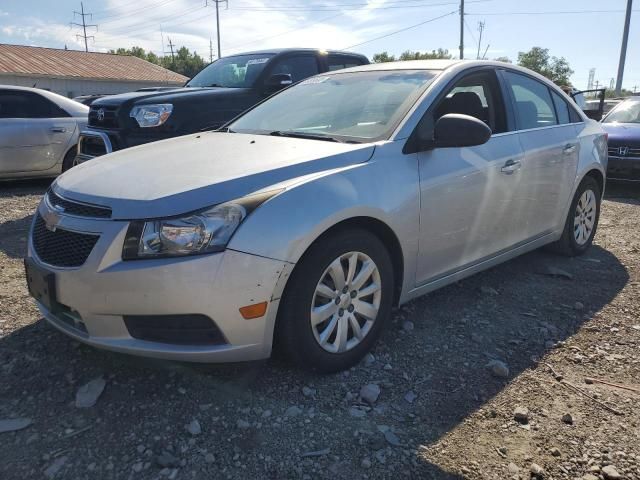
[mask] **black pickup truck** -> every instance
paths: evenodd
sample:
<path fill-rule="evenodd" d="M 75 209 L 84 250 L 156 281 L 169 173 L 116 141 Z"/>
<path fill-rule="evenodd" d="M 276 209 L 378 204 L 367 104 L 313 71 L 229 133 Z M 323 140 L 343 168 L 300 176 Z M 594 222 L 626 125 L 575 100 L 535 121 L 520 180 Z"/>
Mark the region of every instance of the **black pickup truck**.
<path fill-rule="evenodd" d="M 182 87 L 162 87 L 99 98 L 91 104 L 87 129 L 80 133 L 76 163 L 80 163 L 95 157 L 128 147 L 205 130 L 218 128 L 239 114 L 282 88 L 316 74 L 370 63 L 364 55 L 337 51 L 322 51 L 310 49 L 278 49 L 252 52 L 220 58 L 207 66 Z"/>

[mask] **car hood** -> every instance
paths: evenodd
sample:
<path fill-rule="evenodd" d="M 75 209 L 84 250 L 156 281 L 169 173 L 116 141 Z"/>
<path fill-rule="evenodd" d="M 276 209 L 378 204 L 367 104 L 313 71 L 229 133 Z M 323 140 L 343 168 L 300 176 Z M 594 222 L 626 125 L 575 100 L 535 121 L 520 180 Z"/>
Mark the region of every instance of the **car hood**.
<path fill-rule="evenodd" d="M 370 144 L 348 144 L 314 140 L 233 133 L 205 132 L 126 149 L 91 160 L 71 169 L 56 180 L 53 185 L 55 192 L 71 200 L 111 207 L 113 219 L 139 219 L 177 215 L 238 198 L 297 178 L 366 162 L 371 156 L 375 147 Z"/>
<path fill-rule="evenodd" d="M 609 143 L 617 145 L 622 144 L 629 146 L 640 146 L 640 124 L 628 123 L 602 123 L 602 127 L 609 135 Z"/>
<path fill-rule="evenodd" d="M 136 91 L 103 97 L 96 100 L 92 103 L 92 107 L 105 107 L 109 106 L 113 107 L 131 103 L 158 103 L 182 100 L 186 101 L 204 96 L 208 97 L 212 94 L 219 95 L 237 95 L 245 92 L 249 89 L 241 88 L 207 87 L 177 87 L 175 88 L 165 88 L 157 90 L 148 91 Z"/>

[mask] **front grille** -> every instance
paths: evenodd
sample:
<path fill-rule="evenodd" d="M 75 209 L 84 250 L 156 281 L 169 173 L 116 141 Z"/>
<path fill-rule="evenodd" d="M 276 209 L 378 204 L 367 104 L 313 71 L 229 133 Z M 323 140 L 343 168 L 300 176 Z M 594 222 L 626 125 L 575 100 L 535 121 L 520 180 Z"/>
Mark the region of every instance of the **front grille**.
<path fill-rule="evenodd" d="M 185 345 L 220 345 L 226 343 L 224 336 L 215 323 L 208 316 L 197 314 L 188 314 L 184 315 L 134 315 L 124 316 L 124 321 L 130 335 L 137 339 L 168 344 Z"/>
<path fill-rule="evenodd" d="M 111 209 L 107 207 L 87 204 L 71 200 L 65 199 L 56 194 L 52 189 L 47 192 L 47 199 L 50 205 L 62 209 L 65 214 L 93 218 L 110 218 L 112 213 Z"/>
<path fill-rule="evenodd" d="M 39 214 L 37 214 L 33 230 L 32 239 L 34 248 L 36 253 L 41 260 L 49 265 L 61 267 L 78 267 L 84 264 L 99 238 L 99 235 L 73 232 L 65 230 L 59 228 L 54 231 L 48 230 L 43 219 Z"/>
<path fill-rule="evenodd" d="M 101 128 L 113 128 L 118 126 L 117 110 L 118 106 L 107 106 L 91 105 L 88 117 L 88 125 Z"/>
<path fill-rule="evenodd" d="M 622 158 L 636 160 L 640 160 L 640 148 L 636 147 L 620 146 L 613 146 L 609 145 L 608 150 L 608 155 L 618 158 Z"/>

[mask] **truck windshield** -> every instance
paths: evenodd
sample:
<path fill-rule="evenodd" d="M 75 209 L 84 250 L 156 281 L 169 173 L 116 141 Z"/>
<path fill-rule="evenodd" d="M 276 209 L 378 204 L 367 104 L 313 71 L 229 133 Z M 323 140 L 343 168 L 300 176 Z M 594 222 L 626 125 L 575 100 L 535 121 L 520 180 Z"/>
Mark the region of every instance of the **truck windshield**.
<path fill-rule="evenodd" d="M 603 123 L 640 123 L 640 99 L 636 100 L 628 100 L 621 103 L 612 110 L 603 121 Z"/>
<path fill-rule="evenodd" d="M 229 126 L 229 131 L 236 132 L 285 136 L 304 135 L 318 139 L 322 136 L 339 141 L 368 142 L 388 138 L 400 121 L 439 72 L 420 70 L 398 70 L 394 71 L 378 71 L 328 74 L 309 78 L 267 100 L 245 114 Z"/>
<path fill-rule="evenodd" d="M 244 55 L 225 57 L 217 60 L 205 68 L 192 78 L 186 85 L 188 87 L 217 87 L 240 88 L 247 88 L 253 86 L 256 79 L 273 56 L 273 54 L 256 54 L 254 55 Z"/>

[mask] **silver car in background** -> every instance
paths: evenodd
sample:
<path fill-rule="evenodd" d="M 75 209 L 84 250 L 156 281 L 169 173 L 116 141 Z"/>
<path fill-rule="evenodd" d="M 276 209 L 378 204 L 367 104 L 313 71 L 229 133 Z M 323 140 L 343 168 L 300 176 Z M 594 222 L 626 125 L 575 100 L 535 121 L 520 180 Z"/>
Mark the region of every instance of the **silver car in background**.
<path fill-rule="evenodd" d="M 23 87 L 0 85 L 0 179 L 6 179 L 34 177 L 51 177 L 56 176 L 72 167 L 74 163 L 79 131 L 87 125 L 89 107 L 57 94 L 42 89 Z"/>
<path fill-rule="evenodd" d="M 392 307 L 543 245 L 569 256 L 587 251 L 595 235 L 606 172 L 606 137 L 599 124 L 588 119 L 562 91 L 546 79 L 527 70 L 498 62 L 418 61 L 370 65 L 324 74 L 299 82 L 250 110 L 219 132 L 205 132 L 127 149 L 78 166 L 57 179 L 42 201 L 33 222 L 26 265 L 29 288 L 45 318 L 57 328 L 81 342 L 115 351 L 162 358 L 203 362 L 224 362 L 267 358 L 276 346 L 297 365 L 323 372 L 339 371 L 357 363 L 374 344 L 388 321 Z"/>

